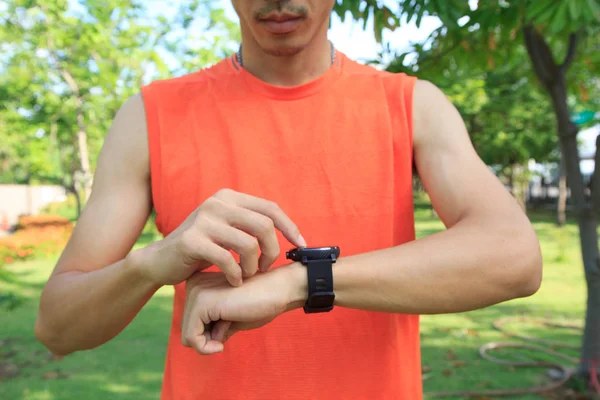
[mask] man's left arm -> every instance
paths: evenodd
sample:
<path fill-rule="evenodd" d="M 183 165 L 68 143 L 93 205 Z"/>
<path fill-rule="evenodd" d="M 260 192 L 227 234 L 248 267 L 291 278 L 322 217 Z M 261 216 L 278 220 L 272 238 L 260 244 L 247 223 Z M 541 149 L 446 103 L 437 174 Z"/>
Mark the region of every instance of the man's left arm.
<path fill-rule="evenodd" d="M 391 248 L 340 258 L 334 266 L 334 286 L 336 306 L 368 310 L 399 313 L 432 314 L 460 312 L 481 308 L 512 299 L 532 295 L 539 289 L 542 276 L 542 259 L 538 239 L 530 222 L 515 200 L 478 156 L 472 145 L 462 118 L 456 109 L 437 87 L 426 81 L 417 81 L 414 92 L 414 156 L 417 169 L 434 208 L 448 229 L 439 233 Z M 296 286 L 296 301 L 306 297 L 306 272 L 302 266 L 290 265 L 290 271 Z"/>
<path fill-rule="evenodd" d="M 439 89 L 426 81 L 417 81 L 414 93 L 414 153 L 417 169 L 434 207 L 447 229 L 435 234 L 390 248 L 339 258 L 332 268 L 336 307 L 406 314 L 437 314 L 462 312 L 481 308 L 516 298 L 530 296 L 538 290 L 542 276 L 542 259 L 538 239 L 530 222 L 517 203 L 475 152 L 462 119 L 456 109 Z M 304 306 L 308 293 L 306 267 L 297 262 L 266 273 L 254 276 L 239 288 L 230 286 L 222 276 L 197 273 L 188 282 L 188 294 L 182 326 L 183 343 L 200 350 L 200 354 L 211 354 L 202 350 L 209 340 L 224 341 L 237 331 L 257 328 L 269 322 L 279 314 Z M 204 328 L 214 321 L 218 321 L 209 332 Z"/>

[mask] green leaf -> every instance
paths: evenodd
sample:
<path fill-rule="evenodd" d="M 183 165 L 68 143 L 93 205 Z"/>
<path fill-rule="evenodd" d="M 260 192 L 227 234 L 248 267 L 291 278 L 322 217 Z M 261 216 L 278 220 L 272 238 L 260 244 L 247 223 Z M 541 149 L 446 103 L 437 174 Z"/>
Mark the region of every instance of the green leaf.
<path fill-rule="evenodd" d="M 599 0 L 587 0 L 587 3 L 590 9 L 592 17 L 597 21 L 600 21 L 600 5 L 598 1 Z"/>
<path fill-rule="evenodd" d="M 573 20 L 577 20 L 578 17 L 580 12 L 579 3 L 574 0 L 572 0 L 567 2 L 569 6 L 569 10 L 570 18 Z"/>
<path fill-rule="evenodd" d="M 532 6 L 527 8 L 526 17 L 530 20 L 535 20 L 539 18 L 541 14 L 551 15 L 554 10 L 552 2 L 547 0 L 538 0 L 534 1 Z"/>
<path fill-rule="evenodd" d="M 552 20 L 551 25 L 551 30 L 554 32 L 561 32 L 567 24 L 569 6 L 568 5 L 569 2 L 562 2 L 558 7 Z"/>

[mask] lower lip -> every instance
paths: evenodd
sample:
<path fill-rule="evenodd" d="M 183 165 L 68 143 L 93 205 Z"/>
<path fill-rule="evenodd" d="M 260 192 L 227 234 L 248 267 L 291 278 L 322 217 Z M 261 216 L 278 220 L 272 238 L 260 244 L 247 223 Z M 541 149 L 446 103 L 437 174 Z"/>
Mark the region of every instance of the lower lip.
<path fill-rule="evenodd" d="M 301 18 L 293 19 L 279 22 L 272 20 L 265 20 L 261 22 L 265 27 L 268 32 L 275 34 L 285 34 L 290 33 L 296 30 L 300 24 Z"/>

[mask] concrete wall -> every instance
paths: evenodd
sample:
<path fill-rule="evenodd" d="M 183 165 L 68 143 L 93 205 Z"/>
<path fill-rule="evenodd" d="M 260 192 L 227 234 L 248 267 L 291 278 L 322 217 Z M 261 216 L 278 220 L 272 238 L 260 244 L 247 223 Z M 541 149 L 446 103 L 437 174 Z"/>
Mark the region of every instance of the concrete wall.
<path fill-rule="evenodd" d="M 0 228 L 6 216 L 9 225 L 14 225 L 20 215 L 34 215 L 39 213 L 41 208 L 52 202 L 66 200 L 66 193 L 65 189 L 59 186 L 45 185 L 4 185 L 0 184 Z"/>

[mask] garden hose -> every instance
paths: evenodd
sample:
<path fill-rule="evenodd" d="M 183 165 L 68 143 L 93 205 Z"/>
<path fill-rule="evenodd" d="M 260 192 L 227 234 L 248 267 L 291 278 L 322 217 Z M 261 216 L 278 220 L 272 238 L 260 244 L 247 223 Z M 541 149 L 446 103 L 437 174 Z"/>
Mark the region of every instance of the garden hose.
<path fill-rule="evenodd" d="M 491 342 L 480 347 L 479 354 L 484 359 L 499 364 L 512 367 L 549 368 L 559 373 L 559 378 L 548 384 L 527 388 L 467 391 L 425 393 L 426 397 L 452 397 L 487 396 L 509 396 L 540 393 L 552 391 L 561 388 L 575 373 L 577 368 L 556 362 L 541 361 L 517 362 L 499 359 L 490 355 L 487 351 L 503 348 L 515 348 L 535 350 L 559 358 L 576 365 L 579 361 L 578 359 L 553 350 L 547 347 L 543 347 L 531 344 L 517 343 Z M 510 336 L 530 342 L 536 342 L 551 347 L 559 347 L 576 349 L 580 347 L 563 342 L 545 340 L 509 331 L 503 326 L 510 322 L 527 322 L 550 327 L 583 330 L 580 325 L 560 323 L 526 317 L 506 317 L 496 320 L 493 324 L 494 328 Z"/>

